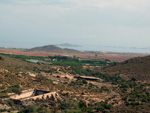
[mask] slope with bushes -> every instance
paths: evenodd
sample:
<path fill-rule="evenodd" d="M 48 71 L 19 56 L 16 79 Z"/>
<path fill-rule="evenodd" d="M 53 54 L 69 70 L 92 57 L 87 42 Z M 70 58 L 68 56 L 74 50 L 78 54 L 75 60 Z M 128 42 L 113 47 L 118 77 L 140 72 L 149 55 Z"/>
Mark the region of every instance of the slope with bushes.
<path fill-rule="evenodd" d="M 118 74 L 125 78 L 136 78 L 138 80 L 144 80 L 149 81 L 150 79 L 150 56 L 145 56 L 147 57 L 139 57 L 131 59 L 118 63 L 114 64 L 115 65 L 109 66 L 107 67 L 102 70 L 103 73 L 114 74 Z"/>

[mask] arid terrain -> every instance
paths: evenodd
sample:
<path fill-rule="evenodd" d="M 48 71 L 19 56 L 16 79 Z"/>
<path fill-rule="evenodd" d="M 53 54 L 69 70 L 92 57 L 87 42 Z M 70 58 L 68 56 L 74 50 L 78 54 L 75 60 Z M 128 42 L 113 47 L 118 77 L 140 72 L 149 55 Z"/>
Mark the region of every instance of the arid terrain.
<path fill-rule="evenodd" d="M 0 113 L 150 113 L 150 0 L 0 0 L 0 83 Z"/>
<path fill-rule="evenodd" d="M 60 53 L 38 52 L 24 52 L 24 50 L 16 49 L 1 49 L 0 52 L 1 53 L 0 60 L 0 112 L 14 112 L 28 113 L 32 112 L 43 113 L 89 113 L 112 112 L 116 113 L 120 112 L 129 113 L 127 112 L 137 113 L 137 109 L 139 113 L 143 112 L 148 113 L 150 110 L 149 104 L 150 100 L 150 86 L 149 77 L 150 58 L 149 56 L 143 57 L 135 57 L 138 56 L 144 56 L 148 54 L 117 53 L 101 52 L 101 54 L 91 52 L 89 53 L 82 53 L 78 54 L 70 53 Z M 133 58 L 128 60 L 122 61 L 123 59 Z M 113 62 L 118 61 L 120 62 Z"/>

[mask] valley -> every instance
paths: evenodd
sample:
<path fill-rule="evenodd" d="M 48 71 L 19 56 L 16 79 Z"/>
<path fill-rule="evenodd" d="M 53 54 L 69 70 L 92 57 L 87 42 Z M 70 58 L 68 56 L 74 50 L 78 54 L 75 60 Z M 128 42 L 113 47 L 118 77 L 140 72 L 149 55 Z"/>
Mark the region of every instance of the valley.
<path fill-rule="evenodd" d="M 0 113 L 150 113 L 150 0 L 0 0 Z"/>
<path fill-rule="evenodd" d="M 12 48 L 0 48 L 0 53 L 9 54 L 23 55 L 30 56 L 41 56 L 45 57 L 58 55 L 65 56 L 73 56 L 73 55 L 80 58 L 87 59 L 108 59 L 112 61 L 122 61 L 132 58 L 136 57 L 140 57 L 150 55 L 147 53 L 125 53 L 113 52 L 97 51 L 81 51 L 77 53 L 74 53 L 74 51 L 67 52 L 67 53 L 63 51 L 64 52 L 53 51 L 53 50 L 48 52 L 47 50 L 43 50 L 46 48 L 41 49 L 44 51 L 40 51 L 36 50 L 35 52 L 32 48 L 30 51 L 26 51 L 26 49 Z M 34 51 L 31 51 L 32 50 Z"/>
<path fill-rule="evenodd" d="M 123 112 L 125 113 L 130 112 L 137 113 L 137 109 L 139 112 L 148 112 L 150 109 L 149 105 L 150 99 L 150 88 L 149 75 L 143 70 L 148 69 L 143 65 L 149 66 L 148 62 L 150 58 L 149 56 L 136 58 L 120 62 L 102 58 L 95 58 L 93 54 L 93 58 L 81 58 L 76 54 L 68 54 L 71 56 L 68 56 L 61 54 L 46 53 L 38 56 L 38 54 L 32 55 L 36 52 L 30 52 L 29 51 L 30 55 L 25 52 L 25 56 L 23 51 L 17 50 L 11 51 L 11 54 L 7 54 L 9 50 L 4 51 L 6 52 L 1 53 L 0 60 L 0 100 L 1 104 L 0 111 L 3 112 L 11 112 L 28 113 L 32 112 L 53 113 L 85 113 L 114 112 Z M 31 89 L 33 89 L 31 97 L 23 97 L 20 99 L 11 98 L 10 94 L 16 95 L 15 98 L 24 94 L 22 93 Z M 33 92 L 38 92 L 36 91 L 46 92 L 48 93 L 40 93 L 36 96 Z M 139 74 L 136 73 L 136 68 L 140 71 Z M 139 70 L 137 66 L 144 67 Z M 54 91 L 56 95 L 51 95 Z M 127 68 L 131 66 L 131 69 Z M 18 54 L 13 54 L 16 52 Z"/>

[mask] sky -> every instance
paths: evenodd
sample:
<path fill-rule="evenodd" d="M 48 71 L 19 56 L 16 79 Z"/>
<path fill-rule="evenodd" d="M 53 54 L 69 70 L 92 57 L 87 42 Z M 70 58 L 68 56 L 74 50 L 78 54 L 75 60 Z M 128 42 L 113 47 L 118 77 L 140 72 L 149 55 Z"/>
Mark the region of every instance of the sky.
<path fill-rule="evenodd" d="M 52 44 L 69 43 L 79 45 L 89 45 L 106 46 L 129 47 L 138 47 L 136 48 L 150 47 L 150 0 L 0 0 L 0 47 L 32 47 Z"/>

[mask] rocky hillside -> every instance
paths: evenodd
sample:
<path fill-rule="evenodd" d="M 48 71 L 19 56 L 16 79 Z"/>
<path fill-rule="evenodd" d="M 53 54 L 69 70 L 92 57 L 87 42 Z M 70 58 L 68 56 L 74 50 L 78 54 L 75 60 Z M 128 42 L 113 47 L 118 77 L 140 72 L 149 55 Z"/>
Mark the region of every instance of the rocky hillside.
<path fill-rule="evenodd" d="M 113 66 L 109 66 L 104 69 L 103 70 L 104 73 L 114 74 L 118 74 L 125 78 L 133 78 L 133 77 L 139 80 L 150 80 L 150 56 L 145 56 L 147 57 L 139 57 L 127 60 L 114 65 Z"/>
<path fill-rule="evenodd" d="M 64 65 L 60 65 L 49 63 L 32 63 L 24 60 L 24 59 L 20 60 L 15 58 L 9 58 L 14 55 L 8 57 L 4 56 L 0 56 L 0 112 L 11 112 L 16 113 L 20 110 L 20 113 L 32 113 L 30 112 L 39 113 L 102 113 L 106 112 L 111 113 L 137 113 L 138 110 L 141 113 L 148 113 L 150 110 L 150 85 L 148 82 L 136 81 L 136 79 L 132 79 L 126 80 L 117 75 L 113 75 L 111 76 L 107 74 L 103 74 L 96 70 L 88 68 L 84 69 L 82 65 L 72 64 Z M 55 92 L 59 95 L 61 99 L 49 98 L 27 101 L 23 104 L 17 104 L 14 98 L 10 98 L 9 94 L 15 93 L 21 95 L 25 91 L 30 89 L 35 89 L 43 92 L 51 92 L 51 93 Z M 113 73 L 118 72 L 119 67 L 124 68 L 124 72 L 122 69 L 122 73 L 127 73 L 126 67 L 133 67 L 138 65 L 144 67 L 137 67 L 139 71 L 146 67 L 141 64 L 146 64 L 146 66 L 149 66 L 147 62 L 148 62 L 149 56 L 148 57 L 132 59 L 115 65 L 116 66 L 108 67 L 102 71 L 108 71 L 108 73 Z M 98 80 L 94 80 L 88 76 L 93 76 L 99 78 Z M 148 73 L 148 68 L 144 71 Z M 130 73 L 129 75 L 133 74 L 130 69 Z M 116 69 L 114 72 L 112 71 L 115 67 Z M 87 77 L 78 77 L 84 75 Z M 134 77 L 138 78 L 138 74 Z M 22 58 L 20 55 L 16 58 L 21 57 Z M 33 58 L 39 58 L 38 56 Z"/>
<path fill-rule="evenodd" d="M 52 83 L 53 82 L 49 81 L 48 80 L 46 84 L 44 80 L 44 84 L 42 83 L 42 79 L 44 79 L 44 77 L 38 74 L 40 73 L 36 72 L 39 70 L 43 70 L 43 68 L 48 69 L 48 67 L 46 66 L 39 65 L 32 63 L 30 63 L 13 58 L 6 57 L 2 56 L 2 57 L 0 55 L 0 58 L 3 58 L 0 61 L 0 92 L 4 92 L 4 93 L 0 93 L 0 96 L 4 95 L 6 93 L 15 92 L 15 93 L 19 93 L 21 90 L 31 88 L 36 88 L 46 90 L 51 90 L 49 89 L 45 89 L 47 84 L 49 84 L 50 87 Z M 37 77 L 32 77 L 35 75 L 37 75 Z M 51 70 L 50 68 L 49 70 Z M 40 83 L 39 81 L 40 79 Z"/>
<path fill-rule="evenodd" d="M 37 47 L 25 50 L 28 52 L 38 51 L 39 53 L 39 51 L 48 52 L 61 53 L 82 53 L 80 51 L 72 49 L 62 48 L 58 47 L 54 45 L 47 45 L 45 46 Z"/>

